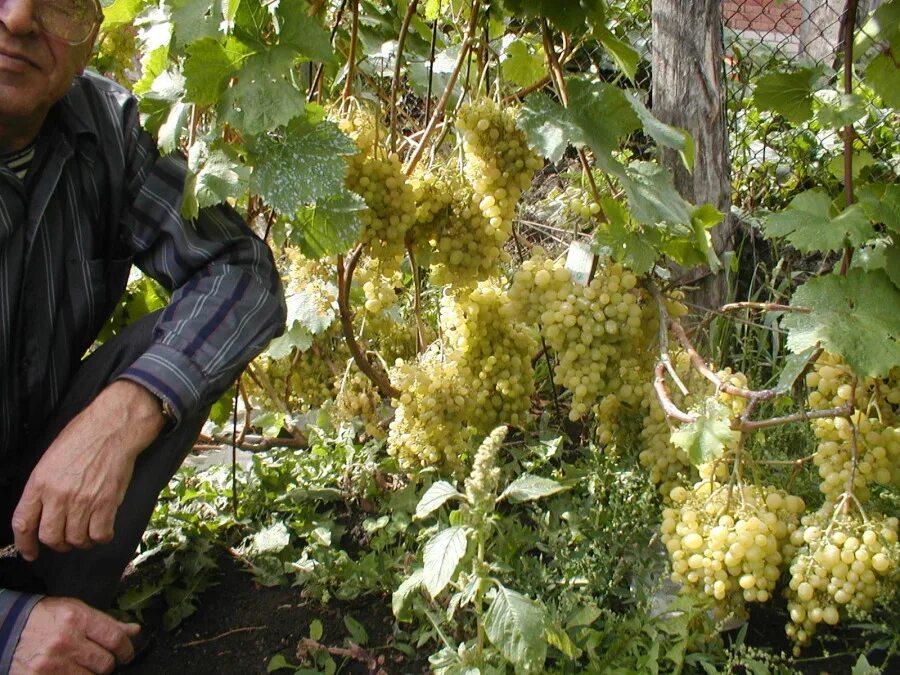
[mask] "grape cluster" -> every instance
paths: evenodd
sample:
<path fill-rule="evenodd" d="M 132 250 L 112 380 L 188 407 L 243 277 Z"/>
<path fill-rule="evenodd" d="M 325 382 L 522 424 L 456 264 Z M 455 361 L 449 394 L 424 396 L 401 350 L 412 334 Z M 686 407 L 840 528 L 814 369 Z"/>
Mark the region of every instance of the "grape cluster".
<path fill-rule="evenodd" d="M 254 361 L 254 369 L 257 373 L 256 378 L 244 377 L 244 383 L 249 400 L 255 408 L 282 411 L 285 407 L 291 412 L 306 412 L 332 399 L 335 393 L 333 364 L 344 361 L 346 356 L 342 341 L 336 338 L 320 337 L 311 349 L 301 352 L 294 349 L 290 355 L 279 359 L 261 356 Z"/>
<path fill-rule="evenodd" d="M 361 421 L 367 434 L 374 438 L 383 438 L 386 434 L 380 423 L 381 419 L 380 414 L 382 398 L 370 379 L 355 367 L 348 367 L 335 384 L 336 393 L 334 401 L 333 415 L 336 420 L 348 423 L 356 421 Z"/>
<path fill-rule="evenodd" d="M 787 634 L 795 643 L 794 653 L 798 656 L 802 646 L 808 645 L 819 624 L 835 625 L 844 617 L 863 618 L 870 612 L 878 598 L 887 600 L 897 587 L 888 581 L 900 571 L 900 548 L 898 544 L 898 518 L 871 517 L 865 519 L 858 513 L 843 513 L 827 504 L 820 510 L 803 517 L 801 527 L 792 533 L 791 542 L 797 550 L 790 566 L 791 580 L 785 592 L 791 621 L 786 627 Z"/>
<path fill-rule="evenodd" d="M 354 272 L 354 281 L 361 284 L 365 299 L 363 306 L 367 314 L 379 315 L 393 307 L 397 304 L 398 296 L 397 291 L 404 288 L 401 271 L 399 271 L 400 263 L 399 258 L 392 263 L 376 258 L 365 256 Z"/>
<path fill-rule="evenodd" d="M 718 611 L 742 613 L 744 602 L 764 602 L 770 598 L 781 573 L 781 564 L 791 549 L 785 549 L 805 507 L 802 499 L 772 487 L 761 487 L 749 484 L 732 486 L 706 480 L 695 484 L 691 490 L 679 486 L 672 489 L 670 496 L 673 506 L 663 511 L 662 540 L 669 554 L 672 568 L 672 580 L 687 592 L 716 599 Z"/>
<path fill-rule="evenodd" d="M 668 420 L 654 391 L 650 398 L 649 410 L 644 418 L 640 435 L 643 448 L 639 456 L 640 463 L 650 470 L 650 479 L 658 485 L 662 494 L 666 497 L 676 485 L 683 483 L 690 472 L 690 463 L 684 450 L 669 441 L 676 424 Z M 685 396 L 678 388 L 670 386 L 669 391 L 671 401 L 682 410 L 691 410 L 709 396 L 715 396 L 718 401 L 730 408 L 733 416 L 738 416 L 745 411 L 747 400 L 738 396 L 733 396 L 723 391 L 716 391 L 715 386 L 693 367 L 687 354 L 680 351 L 670 355 L 673 367 L 689 393 Z M 728 475 L 729 461 L 721 461 L 711 465 L 702 465 L 698 467 L 701 477 L 723 479 Z M 720 380 L 741 388 L 747 388 L 747 377 L 741 372 L 732 372 L 730 367 L 716 372 Z M 734 446 L 740 438 L 735 437 Z"/>
<path fill-rule="evenodd" d="M 570 419 L 576 420 L 582 417 L 601 396 L 615 394 L 621 403 L 639 405 L 645 397 L 645 383 L 650 381 L 652 358 L 649 346 L 656 333 L 657 319 L 655 309 L 638 287 L 636 276 L 617 263 L 601 267 L 586 287 L 574 282 L 569 271 L 560 262 L 544 257 L 543 252 L 537 248 L 534 257 L 524 263 L 515 276 L 509 293 L 518 314 L 531 323 L 540 324 L 543 337 L 557 356 L 558 362 L 554 372 L 556 382 L 572 392 Z M 620 364 L 638 366 L 620 368 Z"/>
<path fill-rule="evenodd" d="M 543 162 L 537 154 L 530 149 L 525 134 L 517 128 L 515 111 L 511 108 L 502 108 L 488 97 L 461 107 L 457 120 L 457 128 L 462 133 L 465 158 L 464 171 L 478 198 L 478 208 L 494 229 L 507 229 L 508 236 L 517 203 L 523 192 L 528 189 L 535 172 L 543 166 Z"/>
<path fill-rule="evenodd" d="M 471 423 L 479 434 L 486 433 L 500 424 L 525 426 L 534 386 L 534 375 L 531 360 L 537 350 L 536 340 L 516 316 L 516 309 L 510 302 L 507 294 L 494 283 L 482 282 L 472 290 L 464 290 L 456 294 L 448 293 L 442 297 L 440 323 L 451 355 L 457 361 L 460 374 L 467 385 L 471 407 Z"/>
<path fill-rule="evenodd" d="M 462 452 L 475 431 L 469 423 L 469 392 L 455 360 L 448 358 L 440 351 L 440 344 L 436 343 L 414 361 L 399 360 L 389 373 L 392 383 L 401 393 L 399 399 L 392 401 L 396 413 L 389 427 L 387 450 L 389 454 L 397 458 L 403 467 L 439 465 L 454 469 L 458 466 Z"/>
<path fill-rule="evenodd" d="M 369 256 L 391 263 L 397 269 L 405 251 L 405 237 L 415 218 L 415 207 L 413 189 L 405 177 L 399 157 L 395 154 L 384 156 L 378 154 L 372 155 L 361 152 L 348 158 L 349 168 L 347 178 L 348 187 L 362 197 L 367 207 L 361 211 L 360 218 L 363 224 L 362 242 L 367 245 Z"/>
<path fill-rule="evenodd" d="M 444 339 L 434 344 L 415 362 L 398 361 L 390 373 L 392 382 L 401 393 L 388 438 L 388 452 L 400 458 L 404 465 L 444 465 L 452 468 L 458 466 L 473 436 L 486 434 L 500 424 L 522 425 L 526 423 L 534 381 L 531 359 L 537 349 L 536 340 L 515 315 L 506 293 L 495 284 L 484 282 L 473 288 L 446 294 L 441 301 L 440 323 Z"/>
<path fill-rule="evenodd" d="M 849 417 L 832 417 L 813 420 L 812 427 L 819 444 L 814 459 L 821 478 L 820 489 L 828 502 L 834 504 L 846 490 L 851 490 L 856 498 L 863 502 L 868 501 L 871 483 L 900 485 L 900 422 L 896 402 L 900 397 L 900 384 L 896 378 L 854 378 L 852 372 L 839 356 L 823 353 L 806 376 L 806 383 L 810 390 L 808 400 L 811 408 L 821 410 L 843 406 L 852 401 L 855 406 Z M 854 446 L 856 450 L 857 460 L 854 466 Z"/>
<path fill-rule="evenodd" d="M 414 181 L 417 219 L 414 229 L 414 239 L 429 246 L 431 280 L 434 284 L 459 286 L 468 285 L 497 275 L 500 263 L 507 261 L 508 257 L 503 247 L 511 232 L 511 225 L 495 222 L 483 215 L 479 207 L 480 198 L 464 178 L 451 172 L 431 172 Z"/>

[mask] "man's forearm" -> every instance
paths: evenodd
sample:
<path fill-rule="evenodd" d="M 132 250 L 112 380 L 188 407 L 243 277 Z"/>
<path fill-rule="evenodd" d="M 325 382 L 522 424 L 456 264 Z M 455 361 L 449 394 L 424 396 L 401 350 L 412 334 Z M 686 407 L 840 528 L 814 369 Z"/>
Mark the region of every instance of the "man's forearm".
<path fill-rule="evenodd" d="M 41 600 L 43 596 L 22 593 L 0 588 L 0 673 L 7 673 L 10 669 L 14 653 L 23 629 L 35 604 Z"/>

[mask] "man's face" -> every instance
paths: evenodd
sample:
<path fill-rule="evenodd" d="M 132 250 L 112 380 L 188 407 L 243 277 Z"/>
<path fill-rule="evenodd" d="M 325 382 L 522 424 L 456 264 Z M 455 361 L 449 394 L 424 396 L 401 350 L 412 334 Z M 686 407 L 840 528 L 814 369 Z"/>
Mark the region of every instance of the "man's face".
<path fill-rule="evenodd" d="M 74 46 L 43 31 L 36 17 L 36 3 L 43 0 L 0 0 L 0 127 L 21 124 L 31 126 L 36 122 L 39 126 L 50 107 L 66 93 L 75 75 L 84 69 L 93 47 L 93 37 L 82 44 Z"/>

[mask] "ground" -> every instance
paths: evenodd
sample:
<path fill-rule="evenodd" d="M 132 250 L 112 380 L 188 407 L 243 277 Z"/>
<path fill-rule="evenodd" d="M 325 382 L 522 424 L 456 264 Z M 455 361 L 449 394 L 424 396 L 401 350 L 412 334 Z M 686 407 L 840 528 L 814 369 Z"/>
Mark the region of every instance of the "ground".
<path fill-rule="evenodd" d="M 171 632 L 157 630 L 148 650 L 138 661 L 123 671 L 131 675 L 160 675 L 164 673 L 191 673 L 195 675 L 238 675 L 264 673 L 272 657 L 280 653 L 292 664 L 305 665 L 297 654 L 298 645 L 303 638 L 310 635 L 310 622 L 317 619 L 324 625 L 320 645 L 346 650 L 348 632 L 343 621 L 345 613 L 357 617 L 364 623 L 369 637 L 369 647 L 360 650 L 360 655 L 376 659 L 375 668 L 351 657 L 334 654 L 338 673 L 376 674 L 380 670 L 389 675 L 426 672 L 427 654 L 418 659 L 410 658 L 391 648 L 392 617 L 389 598 L 375 597 L 364 598 L 348 603 L 331 602 L 327 607 L 302 598 L 299 589 L 289 586 L 263 587 L 258 585 L 240 563 L 223 554 L 220 564 L 218 584 L 202 595 L 197 611 Z M 149 611 L 144 617 L 151 626 L 157 618 Z M 285 669 L 277 672 L 288 673 L 293 671 Z"/>

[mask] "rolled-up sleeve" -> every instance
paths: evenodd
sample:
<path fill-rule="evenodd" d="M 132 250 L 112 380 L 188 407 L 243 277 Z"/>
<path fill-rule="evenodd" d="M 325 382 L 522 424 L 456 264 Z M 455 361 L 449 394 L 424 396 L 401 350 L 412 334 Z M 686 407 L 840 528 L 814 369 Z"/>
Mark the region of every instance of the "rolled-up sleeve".
<path fill-rule="evenodd" d="M 131 200 L 123 219 L 124 244 L 133 252 L 136 266 L 172 291 L 171 302 L 159 317 L 152 346 L 121 375 L 139 383 L 172 405 L 177 417 L 211 403 L 231 384 L 243 366 L 263 349 L 270 339 L 283 331 L 286 315 L 281 282 L 270 249 L 227 204 L 203 209 L 194 221 L 185 221 L 180 212 L 186 165 L 181 155 L 159 156 L 151 138 L 137 126 L 136 112 L 125 122 L 129 162 L 125 185 Z"/>
<path fill-rule="evenodd" d="M 44 596 L 38 595 L 26 594 L 0 588 L 0 673 L 8 673 L 12 664 L 12 660 L 22 632 L 34 606 Z"/>

